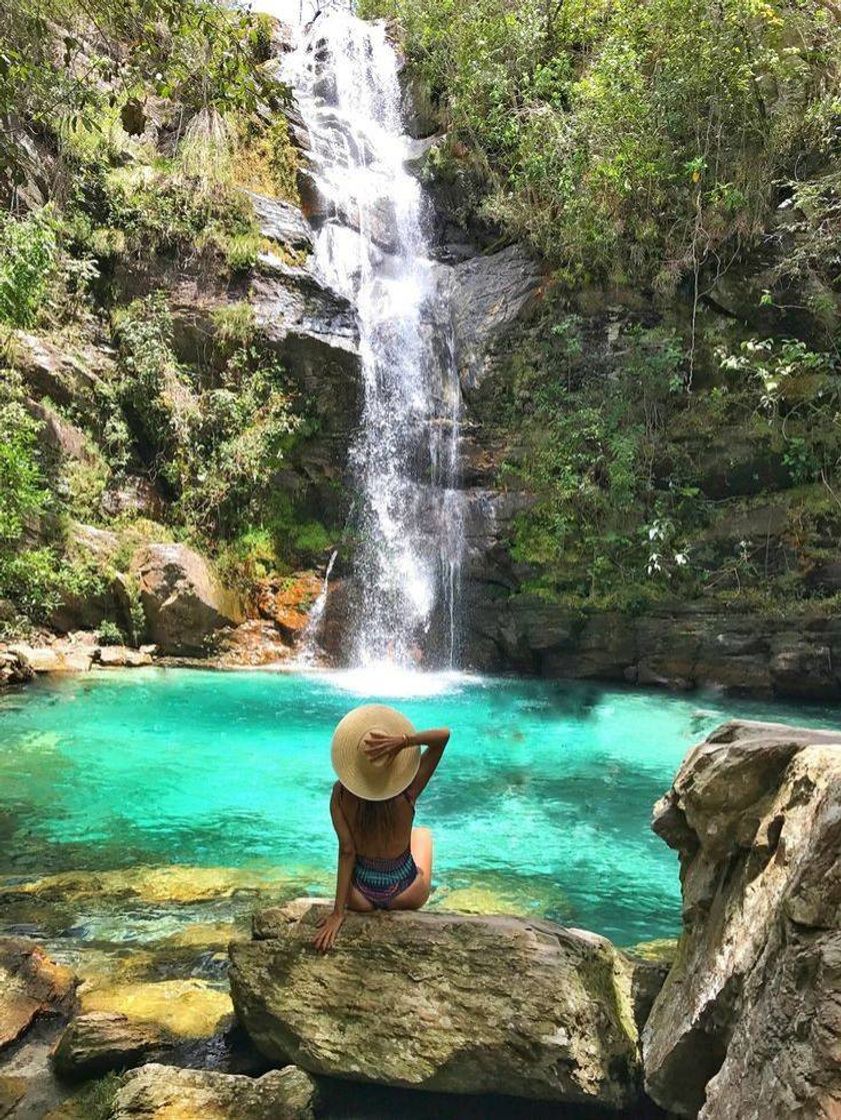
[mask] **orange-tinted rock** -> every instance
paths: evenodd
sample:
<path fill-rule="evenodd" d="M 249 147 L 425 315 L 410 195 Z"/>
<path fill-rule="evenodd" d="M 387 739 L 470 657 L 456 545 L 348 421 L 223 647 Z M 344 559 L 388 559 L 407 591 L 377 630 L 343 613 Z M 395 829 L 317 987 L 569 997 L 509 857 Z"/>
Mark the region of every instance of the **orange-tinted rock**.
<path fill-rule="evenodd" d="M 71 970 L 50 960 L 38 944 L 19 938 L 2 938 L 0 942 L 0 1050 L 13 1043 L 23 1035 L 40 1014 L 68 1014 L 72 1008 L 75 996 L 76 978 Z"/>
<path fill-rule="evenodd" d="M 309 571 L 301 573 L 279 580 L 265 581 L 258 590 L 256 601 L 257 610 L 260 616 L 274 621 L 284 635 L 292 641 L 300 635 L 307 625 L 309 609 L 321 590 L 322 580 L 317 573 Z"/>

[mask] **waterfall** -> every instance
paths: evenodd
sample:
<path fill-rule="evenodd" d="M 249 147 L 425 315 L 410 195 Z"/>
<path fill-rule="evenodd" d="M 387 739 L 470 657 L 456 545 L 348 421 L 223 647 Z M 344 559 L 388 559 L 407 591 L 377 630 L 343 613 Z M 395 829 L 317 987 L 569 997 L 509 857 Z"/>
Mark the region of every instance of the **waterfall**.
<path fill-rule="evenodd" d="M 321 622 L 326 604 L 329 587 L 329 581 L 338 552 L 338 548 L 331 553 L 325 572 L 321 589 L 319 593 L 308 612 L 306 625 L 300 640 L 300 648 L 297 659 L 297 663 L 304 666 L 311 666 L 315 663 L 319 655 L 319 642 Z"/>
<path fill-rule="evenodd" d="M 419 181 L 407 171 L 408 138 L 402 132 L 398 60 L 382 23 L 363 22 L 344 9 L 326 9 L 305 28 L 285 64 L 285 77 L 293 88 L 312 142 L 308 169 L 318 197 L 314 264 L 323 281 L 351 301 L 358 316 L 363 393 L 362 414 L 350 456 L 357 514 L 352 530 L 357 540 L 350 622 L 355 663 L 366 667 L 384 661 L 406 666 L 422 661 L 453 664 L 457 655 L 457 607 L 463 539 L 461 501 L 458 487 L 460 393 L 449 312 L 437 290 L 424 227 L 427 203 Z"/>

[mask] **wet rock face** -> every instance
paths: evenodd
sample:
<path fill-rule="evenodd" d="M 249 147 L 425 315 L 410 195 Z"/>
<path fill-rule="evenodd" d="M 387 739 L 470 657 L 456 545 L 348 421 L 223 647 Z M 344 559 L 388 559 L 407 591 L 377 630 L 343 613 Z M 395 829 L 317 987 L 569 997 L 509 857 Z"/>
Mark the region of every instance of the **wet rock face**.
<path fill-rule="evenodd" d="M 205 652 L 205 643 L 217 630 L 238 624 L 244 620 L 242 607 L 236 596 L 222 587 L 214 577 L 205 559 L 185 546 L 177 544 L 154 544 L 143 548 L 133 557 L 132 568 L 137 577 L 149 635 L 163 652 L 174 654 Z"/>
<path fill-rule="evenodd" d="M 111 1120 L 173 1120 L 177 1117 L 204 1117 L 215 1120 L 312 1120 L 316 1113 L 318 1090 L 313 1080 L 301 1070 L 293 1068 L 272 1071 L 257 1079 L 202 1070 L 178 1069 L 166 1066 L 151 1064 L 127 1075 L 117 1095 Z"/>
<path fill-rule="evenodd" d="M 304 899 L 256 916 L 254 941 L 231 946 L 231 988 L 236 1012 L 258 1049 L 273 1062 L 292 1061 L 313 1073 L 413 1088 L 464 1093 L 496 1093 L 621 1108 L 637 1100 L 639 1088 L 639 1066 L 633 994 L 634 965 L 603 938 L 541 921 L 404 912 L 348 916 L 335 951 L 321 958 L 310 944 L 323 906 Z"/>
<path fill-rule="evenodd" d="M 46 1015 L 66 1015 L 72 1008 L 75 997 L 76 979 L 71 970 L 52 961 L 36 943 L 17 938 L 1 938 L 0 943 L 0 1051 L 19 1039 L 38 1017 Z"/>
<path fill-rule="evenodd" d="M 263 236 L 294 249 L 312 249 L 312 230 L 306 219 L 298 208 L 291 204 L 282 200 L 261 195 L 251 191 L 245 191 L 254 209 L 255 218 Z"/>
<path fill-rule="evenodd" d="M 834 1117 L 841 1106 L 841 966 L 841 734 L 735 721 L 719 729 L 685 758 L 671 789 L 655 809 L 653 829 L 680 854 L 684 930 L 673 966 L 642 1033 L 647 1091 L 661 1106 L 682 1116 L 724 1120 L 734 1117 Z"/>
<path fill-rule="evenodd" d="M 457 359 L 463 392 L 468 396 L 479 388 L 486 372 L 486 360 L 493 343 L 536 303 L 541 282 L 540 266 L 518 245 L 514 245 L 493 254 L 475 257 L 453 266 L 438 265 L 437 272 L 442 291 L 452 302 L 453 327 Z"/>

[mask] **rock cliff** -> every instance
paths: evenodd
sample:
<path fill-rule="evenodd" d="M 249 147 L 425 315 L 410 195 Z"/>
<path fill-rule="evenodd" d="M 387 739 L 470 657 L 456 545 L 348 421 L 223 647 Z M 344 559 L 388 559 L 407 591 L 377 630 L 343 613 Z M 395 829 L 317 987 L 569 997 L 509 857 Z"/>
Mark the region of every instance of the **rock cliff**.
<path fill-rule="evenodd" d="M 774 725 L 733 722 L 722 727 L 687 755 L 671 788 L 655 809 L 653 829 L 680 853 L 684 928 L 674 964 L 642 1032 L 647 1091 L 659 1104 L 681 1116 L 715 1120 L 758 1120 L 772 1116 L 830 1119 L 841 1112 L 841 801 L 841 734 Z"/>

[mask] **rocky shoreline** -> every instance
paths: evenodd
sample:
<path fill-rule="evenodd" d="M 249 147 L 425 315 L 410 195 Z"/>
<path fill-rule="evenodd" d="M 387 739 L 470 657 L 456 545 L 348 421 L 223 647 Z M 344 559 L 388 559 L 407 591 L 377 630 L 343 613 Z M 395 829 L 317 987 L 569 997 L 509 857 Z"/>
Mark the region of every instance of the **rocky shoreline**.
<path fill-rule="evenodd" d="M 728 722 L 689 752 L 665 796 L 654 809 L 653 829 L 680 854 L 684 928 L 676 951 L 619 950 L 603 937 L 542 920 L 440 911 L 349 916 L 336 951 L 322 959 L 310 947 L 321 901 L 291 896 L 296 884 L 185 869 L 61 875 L 30 884 L 7 882 L 0 892 L 6 910 L 18 900 L 59 900 L 68 914 L 94 899 L 201 902 L 237 897 L 254 912 L 251 938 L 243 925 L 187 928 L 155 955 L 137 947 L 103 963 L 77 953 L 71 966 L 54 962 L 40 941 L 20 936 L 0 938 L 0 1115 L 16 1120 L 173 1120 L 231 1120 L 392 1115 L 576 1117 L 586 1104 L 588 1116 L 670 1116 L 710 1120 L 749 1120 L 761 1116 L 833 1117 L 841 1100 L 838 956 L 841 946 L 841 734 L 769 724 Z M 205 981 L 195 975 L 197 949 L 217 961 Z M 230 1003 L 223 950 L 229 941 Z M 49 941 L 58 952 L 65 933 Z"/>

